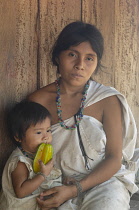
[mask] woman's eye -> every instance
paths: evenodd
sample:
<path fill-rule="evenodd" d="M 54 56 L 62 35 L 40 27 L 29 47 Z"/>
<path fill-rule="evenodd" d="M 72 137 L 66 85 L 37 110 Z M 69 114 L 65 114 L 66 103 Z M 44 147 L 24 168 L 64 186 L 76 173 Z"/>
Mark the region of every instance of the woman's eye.
<path fill-rule="evenodd" d="M 69 56 L 74 57 L 76 57 L 76 54 L 71 52 L 70 51 Z"/>
<path fill-rule="evenodd" d="M 93 61 L 94 59 L 91 57 L 87 57 L 88 62 L 89 61 Z"/>

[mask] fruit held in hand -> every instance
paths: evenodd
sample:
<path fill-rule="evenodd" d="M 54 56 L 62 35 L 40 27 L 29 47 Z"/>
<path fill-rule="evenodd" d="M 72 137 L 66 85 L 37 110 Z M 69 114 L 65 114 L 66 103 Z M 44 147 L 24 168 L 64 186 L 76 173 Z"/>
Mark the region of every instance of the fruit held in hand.
<path fill-rule="evenodd" d="M 53 148 L 51 144 L 47 144 L 43 143 L 38 147 L 38 149 L 33 162 L 33 169 L 35 173 L 40 172 L 40 167 L 39 160 L 40 160 L 45 164 L 51 160 L 53 155 Z"/>

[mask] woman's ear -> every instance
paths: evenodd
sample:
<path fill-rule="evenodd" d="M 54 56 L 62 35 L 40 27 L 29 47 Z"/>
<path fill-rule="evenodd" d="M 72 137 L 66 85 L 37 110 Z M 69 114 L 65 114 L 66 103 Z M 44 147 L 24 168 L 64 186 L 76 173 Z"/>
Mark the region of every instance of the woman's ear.
<path fill-rule="evenodd" d="M 16 136 L 14 136 L 14 137 L 17 142 L 21 142 L 21 140 Z"/>

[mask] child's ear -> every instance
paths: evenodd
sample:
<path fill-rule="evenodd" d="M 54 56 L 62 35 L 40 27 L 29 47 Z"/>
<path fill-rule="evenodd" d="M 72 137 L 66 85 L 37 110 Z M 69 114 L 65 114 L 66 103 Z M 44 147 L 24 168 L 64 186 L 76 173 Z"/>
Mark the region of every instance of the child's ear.
<path fill-rule="evenodd" d="M 17 142 L 21 142 L 21 140 L 16 136 L 14 136 L 14 137 Z"/>

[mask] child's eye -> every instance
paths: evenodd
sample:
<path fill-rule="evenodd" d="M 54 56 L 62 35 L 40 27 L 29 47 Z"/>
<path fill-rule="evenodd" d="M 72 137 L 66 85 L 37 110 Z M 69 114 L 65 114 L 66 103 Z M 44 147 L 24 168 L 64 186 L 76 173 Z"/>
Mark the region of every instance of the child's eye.
<path fill-rule="evenodd" d="M 51 129 L 48 129 L 47 132 L 51 132 Z"/>
<path fill-rule="evenodd" d="M 41 134 L 41 132 L 39 131 L 35 134 Z"/>

